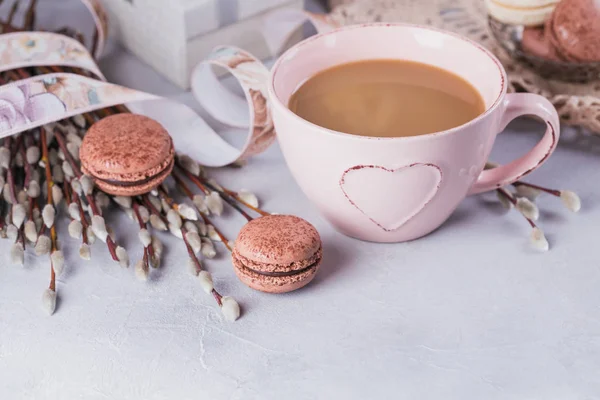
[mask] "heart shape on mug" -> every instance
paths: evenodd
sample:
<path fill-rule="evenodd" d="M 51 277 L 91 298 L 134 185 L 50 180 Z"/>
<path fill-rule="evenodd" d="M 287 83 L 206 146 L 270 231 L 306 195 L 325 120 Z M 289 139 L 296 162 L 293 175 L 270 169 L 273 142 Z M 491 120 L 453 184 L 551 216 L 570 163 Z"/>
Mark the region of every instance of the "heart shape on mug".
<path fill-rule="evenodd" d="M 442 171 L 437 165 L 426 163 L 415 163 L 409 165 L 391 169 L 382 166 L 372 165 L 357 165 L 346 170 L 340 180 L 340 187 L 349 202 L 374 223 L 385 231 L 396 231 L 421 212 L 437 193 L 442 180 Z"/>

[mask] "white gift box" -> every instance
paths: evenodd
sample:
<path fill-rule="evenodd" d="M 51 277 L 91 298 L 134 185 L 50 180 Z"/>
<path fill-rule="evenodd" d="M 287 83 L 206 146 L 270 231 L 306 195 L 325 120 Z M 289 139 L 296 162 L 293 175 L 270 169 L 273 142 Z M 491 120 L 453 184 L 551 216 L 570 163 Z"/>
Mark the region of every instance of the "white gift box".
<path fill-rule="evenodd" d="M 111 16 L 111 27 L 116 26 L 117 35 L 121 43 L 128 49 L 174 83 L 184 89 L 189 88 L 192 69 L 217 45 L 232 45 L 245 49 L 262 60 L 271 56 L 261 32 L 261 25 L 265 14 L 284 8 L 302 9 L 304 0 L 118 0 L 103 0 Z M 292 40 L 301 39 L 299 33 Z"/>

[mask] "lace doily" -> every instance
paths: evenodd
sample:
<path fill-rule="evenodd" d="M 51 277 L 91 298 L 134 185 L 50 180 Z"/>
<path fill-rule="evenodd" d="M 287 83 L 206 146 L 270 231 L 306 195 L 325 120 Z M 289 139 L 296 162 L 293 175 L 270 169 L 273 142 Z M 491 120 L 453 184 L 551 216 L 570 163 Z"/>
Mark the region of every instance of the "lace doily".
<path fill-rule="evenodd" d="M 350 24 L 372 22 L 407 22 L 433 26 L 458 33 L 479 42 L 492 51 L 504 65 L 509 77 L 509 90 L 530 92 L 542 95 L 549 99 L 557 109 L 562 121 L 568 124 L 585 128 L 592 133 L 600 135 L 600 81 L 579 84 L 545 79 L 539 76 L 535 72 L 511 58 L 495 40 L 489 31 L 485 6 L 483 0 L 401 0 L 329 0 L 332 6 L 337 5 L 331 13 L 331 19 L 342 24 Z"/>

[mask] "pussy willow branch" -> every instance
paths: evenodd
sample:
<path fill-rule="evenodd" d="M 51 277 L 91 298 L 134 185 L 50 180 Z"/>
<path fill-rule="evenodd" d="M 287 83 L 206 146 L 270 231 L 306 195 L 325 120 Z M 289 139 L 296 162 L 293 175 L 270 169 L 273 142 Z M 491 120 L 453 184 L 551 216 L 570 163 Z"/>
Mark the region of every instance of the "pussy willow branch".
<path fill-rule="evenodd" d="M 52 188 L 53 184 L 51 168 L 48 156 L 48 148 L 46 130 L 42 127 L 40 130 L 40 136 L 42 151 L 42 160 L 45 166 L 46 181 L 47 187 L 47 204 L 52 205 Z M 54 222 L 50 228 L 51 242 L 51 253 L 57 250 L 56 241 L 56 228 Z M 56 276 L 53 263 L 51 258 L 51 277 L 49 286 L 49 290 L 56 291 Z M 41 225 L 45 226 L 45 222 Z"/>
<path fill-rule="evenodd" d="M 55 137 L 59 146 L 61 149 L 67 161 L 71 166 L 76 176 L 79 178 L 83 175 L 79 167 L 73 158 L 66 146 L 65 140 L 62 133 L 59 129 L 55 129 Z M 97 206 L 94 198 L 93 194 L 85 194 L 89 207 L 93 215 L 102 216 L 102 215 Z M 109 234 L 106 239 L 106 243 L 111 256 L 115 261 L 120 261 L 116 253 L 116 248 L 117 246 Z"/>

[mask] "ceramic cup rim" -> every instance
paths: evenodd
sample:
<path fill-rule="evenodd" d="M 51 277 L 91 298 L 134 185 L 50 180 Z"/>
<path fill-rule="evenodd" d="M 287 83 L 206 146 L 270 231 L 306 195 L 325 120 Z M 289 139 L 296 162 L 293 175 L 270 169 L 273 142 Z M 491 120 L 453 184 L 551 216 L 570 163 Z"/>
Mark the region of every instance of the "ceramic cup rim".
<path fill-rule="evenodd" d="M 494 54 L 480 44 L 464 36 L 448 31 L 418 24 L 400 23 L 368 23 L 364 24 L 346 26 L 312 36 L 296 44 L 284 52 L 276 61 L 270 72 L 268 84 L 268 93 L 271 103 L 282 111 L 285 115 L 298 121 L 320 130 L 326 134 L 345 138 L 350 140 L 377 141 L 413 141 L 428 140 L 432 138 L 449 135 L 461 131 L 493 113 L 501 103 L 507 92 L 507 77 L 505 69 Z M 469 121 L 461 125 L 445 130 L 415 136 L 395 137 L 375 137 L 350 134 L 330 129 L 313 123 L 299 116 L 289 109 L 288 105 L 284 104 L 275 90 L 275 83 L 278 78 L 278 71 L 283 62 L 294 63 L 286 57 L 304 46 L 315 41 L 322 40 L 326 37 L 348 31 L 358 29 L 381 28 L 381 27 L 418 29 L 442 34 L 463 41 L 482 52 L 496 64 L 500 77 L 501 87 L 497 97 L 485 111 Z M 480 92 L 478 86 L 476 91 Z"/>

